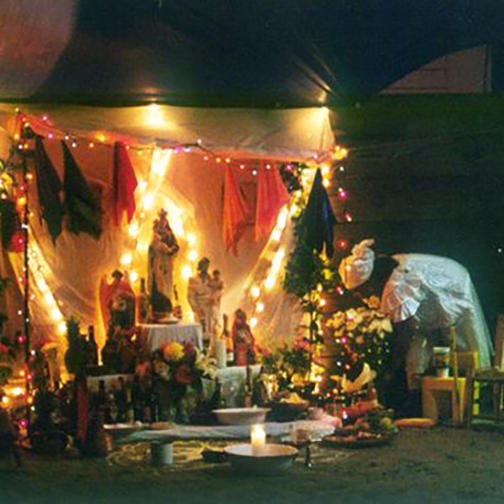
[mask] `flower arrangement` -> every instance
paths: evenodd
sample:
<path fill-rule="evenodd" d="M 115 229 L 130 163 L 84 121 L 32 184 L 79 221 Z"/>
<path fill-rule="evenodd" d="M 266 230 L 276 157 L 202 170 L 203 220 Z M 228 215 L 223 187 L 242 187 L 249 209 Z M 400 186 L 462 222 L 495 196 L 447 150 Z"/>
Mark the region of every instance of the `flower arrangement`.
<path fill-rule="evenodd" d="M 262 360 L 262 364 L 265 372 L 276 376 L 278 389 L 281 391 L 304 386 L 308 382 L 310 371 L 310 342 L 301 336 L 298 336 L 291 347 L 285 346 L 271 353 L 263 353 Z"/>
<path fill-rule="evenodd" d="M 214 359 L 198 349 L 190 342 L 183 344 L 173 341 L 153 353 L 149 362 L 144 362 L 137 365 L 136 373 L 142 381 L 150 380 L 159 397 L 160 406 L 161 410 L 179 410 L 184 399 L 188 397 L 200 397 L 204 394 L 203 379 L 215 379 L 216 368 Z"/>
<path fill-rule="evenodd" d="M 378 374 L 382 371 L 386 363 L 386 356 L 389 352 L 390 336 L 393 330 L 390 320 L 378 310 L 379 300 L 375 295 L 363 300 L 368 305 L 356 308 L 352 308 L 334 313 L 326 323 L 326 327 L 332 338 L 335 346 L 334 358 L 335 374 L 341 376 L 347 375 L 350 379 L 354 379 L 362 370 L 365 362 Z"/>

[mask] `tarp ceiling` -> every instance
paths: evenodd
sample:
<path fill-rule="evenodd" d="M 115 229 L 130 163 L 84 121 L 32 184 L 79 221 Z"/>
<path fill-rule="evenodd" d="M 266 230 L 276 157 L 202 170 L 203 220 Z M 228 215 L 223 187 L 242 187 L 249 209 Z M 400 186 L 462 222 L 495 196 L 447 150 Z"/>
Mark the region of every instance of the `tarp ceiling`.
<path fill-rule="evenodd" d="M 435 58 L 457 50 L 487 43 L 501 45 L 504 35 L 504 3 L 498 0 L 361 0 L 272 0 L 266 1 L 224 0 L 3 0 L 0 10 L 0 66 L 0 100 L 21 99 L 43 102 L 64 102 L 96 104 L 137 104 L 152 101 L 195 106 L 290 107 L 337 104 L 343 101 L 372 95 L 403 76 Z"/>

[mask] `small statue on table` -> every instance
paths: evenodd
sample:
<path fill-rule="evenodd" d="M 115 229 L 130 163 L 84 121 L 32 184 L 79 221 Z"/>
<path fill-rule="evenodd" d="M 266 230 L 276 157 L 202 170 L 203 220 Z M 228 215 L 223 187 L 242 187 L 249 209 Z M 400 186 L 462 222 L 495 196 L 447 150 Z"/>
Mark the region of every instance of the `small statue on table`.
<path fill-rule="evenodd" d="M 235 313 L 234 323 L 232 329 L 232 335 L 234 344 L 236 359 L 236 366 L 244 366 L 255 363 L 255 340 L 250 327 L 248 323 L 246 314 L 242 309 L 238 309 Z"/>
<path fill-rule="evenodd" d="M 206 340 L 212 342 L 216 335 L 220 318 L 220 300 L 222 296 L 224 285 L 220 277 L 220 272 L 216 269 L 211 277 L 208 271 L 210 264 L 210 260 L 204 256 L 198 263 L 198 275 L 189 279 L 187 298 L 196 319 L 202 326 L 203 332 Z"/>
<path fill-rule="evenodd" d="M 148 286 L 154 321 L 161 321 L 169 316 L 172 310 L 172 304 L 170 298 L 173 291 L 173 267 L 175 256 L 179 250 L 179 246 L 167 218 L 167 212 L 161 208 L 158 218 L 154 221 L 153 228 L 153 237 L 149 247 L 148 272 Z"/>
<path fill-rule="evenodd" d="M 135 324 L 135 295 L 129 281 L 125 279 L 124 275 L 120 270 L 116 270 L 112 273 L 113 281 L 109 285 L 104 277 L 100 285 L 100 294 L 102 313 L 105 327 L 120 327 L 123 329 L 131 329 Z"/>

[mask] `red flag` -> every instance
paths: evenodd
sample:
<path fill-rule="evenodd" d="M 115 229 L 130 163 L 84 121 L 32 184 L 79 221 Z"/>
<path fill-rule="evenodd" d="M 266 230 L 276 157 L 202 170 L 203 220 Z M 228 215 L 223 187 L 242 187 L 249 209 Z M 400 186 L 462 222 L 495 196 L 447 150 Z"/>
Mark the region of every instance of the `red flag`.
<path fill-rule="evenodd" d="M 136 205 L 134 197 L 134 192 L 137 186 L 137 179 L 126 148 L 122 142 L 116 142 L 114 146 L 114 162 L 113 185 L 113 203 L 114 221 L 116 226 L 120 225 L 123 212 L 127 212 L 128 223 L 131 222 L 136 209 Z"/>
<path fill-rule="evenodd" d="M 263 163 L 258 175 L 256 213 L 255 226 L 255 236 L 256 240 L 269 235 L 274 227 L 280 210 L 289 200 L 289 195 L 279 173 L 272 164 L 269 168 Z"/>
<path fill-rule="evenodd" d="M 242 236 L 245 229 L 246 219 L 249 213 L 249 207 L 241 192 L 239 185 L 236 179 L 232 168 L 228 165 L 226 168 L 224 184 L 223 228 L 223 238 L 227 250 L 232 249 L 235 256 L 237 256 L 237 244 Z"/>

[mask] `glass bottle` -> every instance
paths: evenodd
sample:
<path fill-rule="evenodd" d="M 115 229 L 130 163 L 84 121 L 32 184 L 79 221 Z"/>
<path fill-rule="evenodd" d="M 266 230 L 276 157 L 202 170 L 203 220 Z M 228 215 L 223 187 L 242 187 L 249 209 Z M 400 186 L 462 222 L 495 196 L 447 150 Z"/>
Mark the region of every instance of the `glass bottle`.
<path fill-rule="evenodd" d="M 94 326 L 89 324 L 88 329 L 88 337 L 86 349 L 86 363 L 88 367 L 97 366 L 98 364 L 98 349 L 95 338 Z"/>
<path fill-rule="evenodd" d="M 137 320 L 139 324 L 146 323 L 148 318 L 149 306 L 149 301 L 147 293 L 146 294 L 145 278 L 141 278 L 140 283 L 140 291 L 137 298 Z"/>
<path fill-rule="evenodd" d="M 247 365 L 246 368 L 246 379 L 245 383 L 244 400 L 244 408 L 248 408 L 252 407 L 252 388 L 251 373 L 251 369 L 249 365 Z"/>
<path fill-rule="evenodd" d="M 234 348 L 234 344 L 232 336 L 228 328 L 228 316 L 225 314 L 223 314 L 223 324 L 222 337 L 226 343 L 226 358 L 227 366 L 233 366 L 235 361 Z"/>

